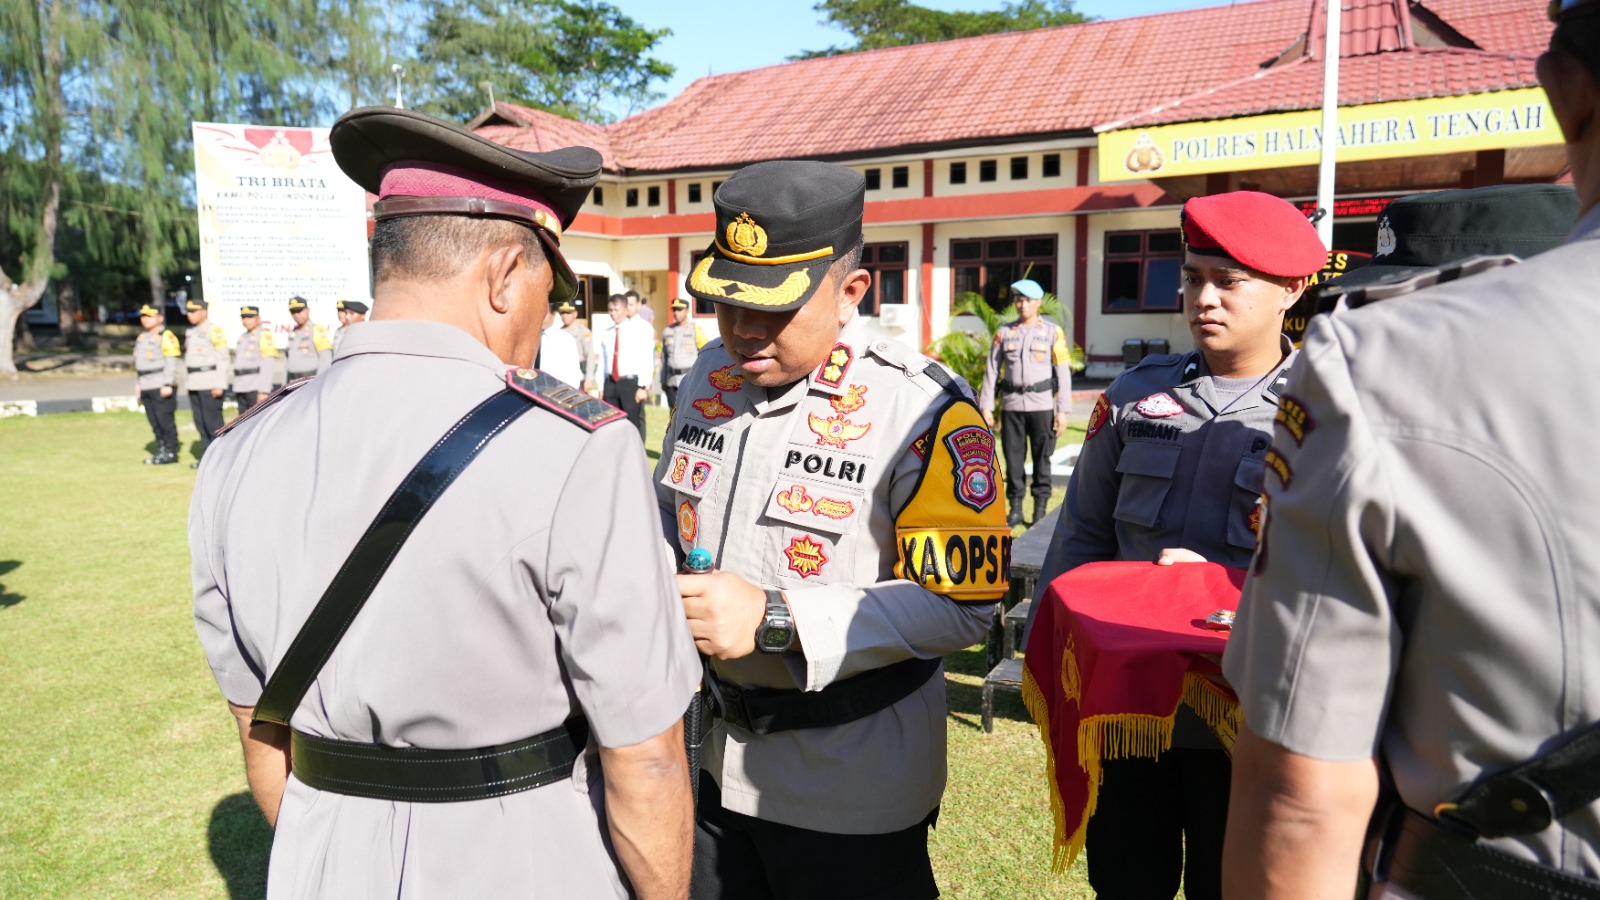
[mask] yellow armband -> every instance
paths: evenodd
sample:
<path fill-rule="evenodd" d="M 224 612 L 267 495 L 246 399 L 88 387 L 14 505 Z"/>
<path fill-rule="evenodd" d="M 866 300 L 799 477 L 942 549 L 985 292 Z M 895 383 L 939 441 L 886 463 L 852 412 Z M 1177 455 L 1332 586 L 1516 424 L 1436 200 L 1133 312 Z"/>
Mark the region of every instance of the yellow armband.
<path fill-rule="evenodd" d="M 1061 365 L 1070 361 L 1071 355 L 1062 329 L 1057 325 L 1052 351 L 1052 365 Z"/>
<path fill-rule="evenodd" d="M 170 329 L 163 332 L 161 340 L 161 347 L 163 355 L 169 357 L 178 357 L 183 355 L 183 351 L 179 341 L 175 334 Z"/>
<path fill-rule="evenodd" d="M 278 354 L 276 343 L 273 337 L 265 328 L 260 330 L 260 356 L 265 357 L 276 358 Z"/>
<path fill-rule="evenodd" d="M 921 478 L 912 498 L 896 519 L 898 554 L 894 575 L 959 602 L 993 602 L 1008 592 L 1012 533 L 1005 523 L 1005 506 L 1001 498 L 993 434 L 984 426 L 977 408 L 968 400 L 957 400 L 943 409 L 929 437 Z"/>
<path fill-rule="evenodd" d="M 213 325 L 211 329 L 211 333 L 210 337 L 215 348 L 220 349 L 227 349 L 228 345 L 225 330 L 219 325 Z"/>
<path fill-rule="evenodd" d="M 327 351 L 332 349 L 332 344 L 325 326 L 321 325 L 313 325 L 313 340 L 314 346 L 317 352 Z"/>
<path fill-rule="evenodd" d="M 708 339 L 700 325 L 696 324 L 694 328 L 695 344 L 697 349 L 702 349 L 707 342 Z"/>

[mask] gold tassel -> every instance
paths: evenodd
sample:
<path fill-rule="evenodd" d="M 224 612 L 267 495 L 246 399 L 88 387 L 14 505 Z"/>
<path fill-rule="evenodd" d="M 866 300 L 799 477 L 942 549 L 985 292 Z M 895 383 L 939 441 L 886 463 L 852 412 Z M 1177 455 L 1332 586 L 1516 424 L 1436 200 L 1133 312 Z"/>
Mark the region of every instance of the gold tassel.
<path fill-rule="evenodd" d="M 1022 696 L 1027 710 L 1038 726 L 1045 746 L 1047 763 L 1046 769 L 1047 785 L 1055 828 L 1052 843 L 1052 871 L 1058 875 L 1063 873 L 1081 849 L 1084 825 L 1080 824 L 1074 836 L 1078 839 L 1074 847 L 1066 836 L 1064 805 L 1058 789 L 1056 777 L 1056 764 L 1051 737 L 1050 721 L 1046 697 L 1025 665 L 1023 677 Z"/>
<path fill-rule="evenodd" d="M 1191 672 L 1185 675 L 1182 702 L 1192 708 L 1197 714 L 1213 731 L 1225 750 L 1231 754 L 1242 718 L 1240 704 L 1211 680 L 1199 674 Z"/>

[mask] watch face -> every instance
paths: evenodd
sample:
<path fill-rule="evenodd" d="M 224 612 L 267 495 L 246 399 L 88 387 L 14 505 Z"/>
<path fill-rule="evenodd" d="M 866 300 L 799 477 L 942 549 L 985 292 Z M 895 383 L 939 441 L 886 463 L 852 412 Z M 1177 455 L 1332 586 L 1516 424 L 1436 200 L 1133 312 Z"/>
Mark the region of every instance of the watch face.
<path fill-rule="evenodd" d="M 787 628 L 770 627 L 763 629 L 762 642 L 764 647 L 779 649 L 786 647 L 791 642 L 791 633 Z"/>

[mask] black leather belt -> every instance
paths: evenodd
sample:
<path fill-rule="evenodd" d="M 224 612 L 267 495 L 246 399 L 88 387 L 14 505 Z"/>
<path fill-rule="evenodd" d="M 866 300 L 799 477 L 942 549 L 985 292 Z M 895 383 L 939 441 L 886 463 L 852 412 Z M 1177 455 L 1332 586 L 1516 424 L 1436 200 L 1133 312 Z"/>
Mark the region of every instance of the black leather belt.
<path fill-rule="evenodd" d="M 234 372 L 235 376 L 242 375 L 250 375 L 259 373 L 261 371 L 259 367 L 246 369 L 235 369 Z"/>
<path fill-rule="evenodd" d="M 676 376 L 688 373 L 692 367 L 679 368 L 673 367 L 669 367 L 668 370 L 671 376 Z"/>
<path fill-rule="evenodd" d="M 201 373 L 213 371 L 218 367 L 215 365 L 208 365 L 210 366 L 192 367 L 187 367 L 187 371 L 190 373 Z"/>
<path fill-rule="evenodd" d="M 768 734 L 783 731 L 841 725 L 886 709 L 917 690 L 939 669 L 940 659 L 911 658 L 882 668 L 871 670 L 831 684 L 819 691 L 803 691 L 795 689 L 747 688 L 723 681 L 708 667 L 706 675 L 712 687 L 713 713 L 728 723 L 755 734 Z"/>
<path fill-rule="evenodd" d="M 1021 386 L 1006 382 L 1002 382 L 998 391 L 1003 395 L 1012 394 L 1025 394 L 1053 390 L 1056 379 L 1047 379 L 1025 386 Z"/>
<path fill-rule="evenodd" d="M 151 369 L 140 369 L 136 368 L 136 373 L 140 375 L 147 375 L 151 374 L 162 373 L 166 370 L 164 366 Z"/>
<path fill-rule="evenodd" d="M 1512 900 L 1556 898 L 1563 900 L 1600 900 L 1600 883 L 1499 851 L 1402 805 L 1391 817 L 1377 846 L 1368 848 L 1374 882 L 1390 883 L 1427 900 Z"/>
<path fill-rule="evenodd" d="M 316 369 L 308 369 L 310 370 L 290 371 L 286 371 L 286 378 L 291 381 L 298 378 L 306 377 L 310 377 L 316 374 Z"/>
<path fill-rule="evenodd" d="M 521 741 L 464 751 L 405 748 L 322 738 L 296 731 L 291 736 L 292 772 L 300 781 L 315 789 L 346 795 L 401 802 L 455 802 L 482 799 L 526 791 L 568 778 L 589 738 L 589 724 L 581 714 L 554 729 Z"/>

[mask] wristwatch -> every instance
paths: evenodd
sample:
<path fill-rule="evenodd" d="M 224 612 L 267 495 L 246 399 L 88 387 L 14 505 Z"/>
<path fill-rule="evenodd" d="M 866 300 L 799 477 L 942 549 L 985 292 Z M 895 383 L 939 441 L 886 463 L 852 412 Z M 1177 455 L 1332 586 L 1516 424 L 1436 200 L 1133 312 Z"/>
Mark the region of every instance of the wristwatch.
<path fill-rule="evenodd" d="M 766 597 L 766 606 L 765 617 L 756 630 L 755 641 L 757 647 L 761 652 L 777 654 L 787 651 L 793 644 L 795 633 L 794 623 L 782 591 L 769 589 L 765 591 Z"/>

